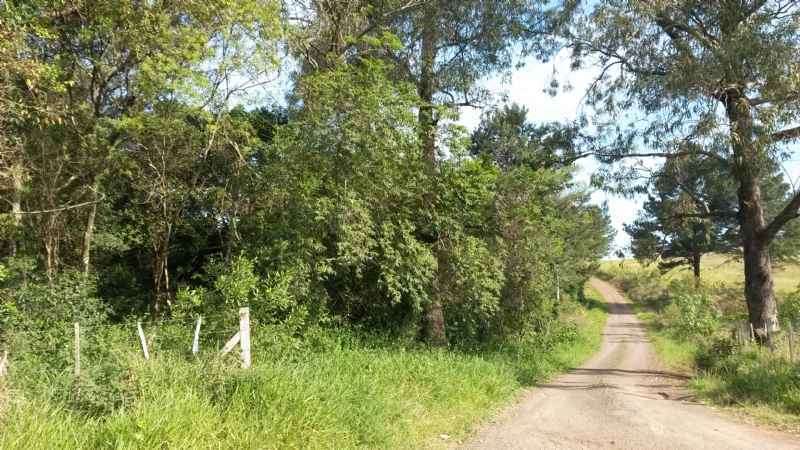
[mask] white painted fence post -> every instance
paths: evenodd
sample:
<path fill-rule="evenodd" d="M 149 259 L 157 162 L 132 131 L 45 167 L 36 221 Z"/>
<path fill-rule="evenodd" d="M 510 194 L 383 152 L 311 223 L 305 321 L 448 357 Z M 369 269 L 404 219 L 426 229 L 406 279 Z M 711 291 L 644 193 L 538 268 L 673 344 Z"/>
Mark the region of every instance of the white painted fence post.
<path fill-rule="evenodd" d="M 80 377 L 81 370 L 80 339 L 80 326 L 78 322 L 74 322 L 74 374 L 75 378 Z"/>
<path fill-rule="evenodd" d="M 196 356 L 199 352 L 199 339 L 200 331 L 202 320 L 202 316 L 198 316 L 195 329 L 193 340 L 192 349 L 192 354 Z"/>
<path fill-rule="evenodd" d="M 144 357 L 145 360 L 149 360 L 149 354 L 148 347 L 144 332 L 140 320 L 137 323 L 137 329 Z"/>
<path fill-rule="evenodd" d="M 239 309 L 240 325 L 240 336 L 241 340 L 240 343 L 241 348 L 242 368 L 246 369 L 251 367 L 251 356 L 250 333 L 249 307 L 244 307 Z"/>
<path fill-rule="evenodd" d="M 6 349 L 3 353 L 2 359 L 1 357 L 0 360 L 0 378 L 5 376 L 7 372 L 8 360 L 8 352 Z"/>

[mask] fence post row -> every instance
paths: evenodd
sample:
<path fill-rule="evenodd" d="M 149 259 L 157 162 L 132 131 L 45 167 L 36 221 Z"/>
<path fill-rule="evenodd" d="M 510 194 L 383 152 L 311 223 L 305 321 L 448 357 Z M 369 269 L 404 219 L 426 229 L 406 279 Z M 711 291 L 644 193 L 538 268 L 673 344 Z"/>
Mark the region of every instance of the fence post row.
<path fill-rule="evenodd" d="M 251 350 L 250 330 L 249 307 L 244 307 L 239 309 L 239 329 L 224 346 L 221 352 L 222 356 L 228 353 L 238 344 L 240 343 L 242 368 L 250 368 L 252 363 Z M 81 372 L 80 323 L 74 322 L 74 373 L 75 377 L 79 377 Z M 143 354 L 145 360 L 149 360 L 150 355 L 147 342 L 141 321 L 137 321 L 137 332 L 142 350 Z M 198 355 L 199 351 L 199 338 L 202 321 L 202 316 L 198 316 L 194 332 L 192 347 L 192 355 Z M 8 351 L 5 351 L 0 361 L 0 376 L 5 375 L 7 370 Z"/>

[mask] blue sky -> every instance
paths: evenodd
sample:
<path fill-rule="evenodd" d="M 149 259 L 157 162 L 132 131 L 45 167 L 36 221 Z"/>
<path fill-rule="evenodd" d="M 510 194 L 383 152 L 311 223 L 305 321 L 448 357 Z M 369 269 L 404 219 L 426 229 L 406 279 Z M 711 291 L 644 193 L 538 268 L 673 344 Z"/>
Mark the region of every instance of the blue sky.
<path fill-rule="evenodd" d="M 499 100 L 506 96 L 507 101 L 525 105 L 529 111 L 528 119 L 532 122 L 570 121 L 576 119 L 581 112 L 590 112 L 584 101 L 584 94 L 598 73 L 598 68 L 590 67 L 575 72 L 570 69 L 569 52 L 563 51 L 550 61 L 543 63 L 530 59 L 525 66 L 512 72 L 509 76 L 497 76 L 484 81 L 483 86 L 495 94 Z M 595 191 L 592 196 L 592 200 L 599 204 L 607 201 L 613 226 L 617 231 L 612 251 L 629 247 L 630 239 L 623 229 L 623 224 L 632 222 L 641 208 L 643 197 L 630 199 L 600 191 Z M 797 190 L 800 186 L 800 145 L 792 145 L 793 156 L 783 164 L 786 179 Z M 482 111 L 474 108 L 462 108 L 460 123 L 471 130 L 478 125 Z M 579 161 L 578 181 L 588 184 L 591 176 L 599 165 L 589 158 Z M 555 76 L 561 86 L 568 85 L 572 87 L 570 91 L 560 93 L 555 97 L 545 92 Z M 652 164 L 659 163 L 654 160 Z"/>

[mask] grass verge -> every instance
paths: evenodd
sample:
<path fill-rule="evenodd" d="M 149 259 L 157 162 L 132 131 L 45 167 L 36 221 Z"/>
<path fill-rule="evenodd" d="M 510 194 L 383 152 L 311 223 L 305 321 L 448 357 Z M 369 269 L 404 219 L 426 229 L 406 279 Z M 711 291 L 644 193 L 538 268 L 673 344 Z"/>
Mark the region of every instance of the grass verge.
<path fill-rule="evenodd" d="M 90 386 L 76 383 L 66 401 L 59 394 L 45 390 L 35 394 L 14 388 L 15 377 L 22 385 L 23 369 L 11 373 L 11 399 L 0 419 L 0 449 L 97 448 L 134 449 L 143 448 L 197 449 L 212 448 L 400 448 L 441 447 L 468 435 L 478 422 L 514 397 L 521 388 L 578 364 L 597 350 L 606 315 L 597 294 L 590 292 L 586 305 L 568 302 L 562 317 L 573 325 L 560 327 L 546 335 L 541 333 L 491 349 L 464 352 L 396 346 L 383 342 L 327 336 L 327 344 L 314 350 L 254 355 L 256 363 L 250 371 L 234 369 L 231 361 L 210 358 L 197 361 L 164 352 L 145 363 L 133 352 L 118 358 L 129 358 L 128 367 L 120 382 L 127 399 L 110 413 L 92 415 L 75 408 L 74 399 L 94 392 Z M 57 373 L 54 378 L 70 376 Z"/>
<path fill-rule="evenodd" d="M 691 318 L 670 315 L 670 307 L 675 302 L 671 295 L 681 295 L 667 289 L 666 299 L 664 293 L 650 296 L 636 294 L 653 289 L 631 280 L 637 277 L 633 277 L 619 284 L 628 287 L 638 316 L 645 325 L 657 356 L 668 369 L 693 377 L 688 385 L 699 400 L 721 408 L 745 420 L 800 434 L 800 363 L 789 361 L 781 351 L 772 352 L 754 345 L 739 346 L 731 339 L 722 325 L 706 336 L 685 334 L 674 320 L 687 321 Z"/>

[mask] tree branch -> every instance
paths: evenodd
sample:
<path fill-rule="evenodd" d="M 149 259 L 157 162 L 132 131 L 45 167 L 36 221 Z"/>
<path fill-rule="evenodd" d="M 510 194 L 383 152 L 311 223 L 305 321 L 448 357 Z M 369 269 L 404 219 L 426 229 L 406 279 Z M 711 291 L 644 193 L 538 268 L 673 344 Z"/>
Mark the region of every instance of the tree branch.
<path fill-rule="evenodd" d="M 769 244 L 783 227 L 788 222 L 800 216 L 800 192 L 797 192 L 789 203 L 784 208 L 770 223 L 760 234 L 760 238 L 764 243 Z"/>
<path fill-rule="evenodd" d="M 775 142 L 783 142 L 795 140 L 800 138 L 800 126 L 787 129 L 774 133 L 770 137 L 770 141 L 774 143 Z"/>

